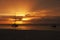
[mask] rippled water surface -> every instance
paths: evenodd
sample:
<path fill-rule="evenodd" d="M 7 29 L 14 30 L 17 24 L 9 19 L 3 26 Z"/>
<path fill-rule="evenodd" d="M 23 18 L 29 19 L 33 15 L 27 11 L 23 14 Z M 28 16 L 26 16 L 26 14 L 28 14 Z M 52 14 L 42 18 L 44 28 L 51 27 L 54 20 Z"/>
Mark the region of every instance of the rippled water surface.
<path fill-rule="evenodd" d="M 16 27 L 10 25 L 6 25 L 4 26 L 3 24 L 1 27 L 0 25 L 0 29 L 11 29 L 22 30 L 56 30 L 60 31 L 60 26 L 53 27 L 51 26 L 31 26 L 33 25 L 29 26 L 31 25 L 27 26 L 20 26 L 20 25 Z"/>

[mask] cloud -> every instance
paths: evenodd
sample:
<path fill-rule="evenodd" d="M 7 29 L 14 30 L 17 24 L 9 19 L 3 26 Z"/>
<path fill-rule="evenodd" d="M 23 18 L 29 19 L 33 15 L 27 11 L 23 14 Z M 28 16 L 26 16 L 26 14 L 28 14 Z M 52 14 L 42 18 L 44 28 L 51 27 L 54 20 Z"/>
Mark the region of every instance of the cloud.
<path fill-rule="evenodd" d="M 60 24 L 60 17 L 58 16 L 54 16 L 50 17 L 52 16 L 46 16 L 48 17 L 44 17 L 40 19 L 39 18 L 37 19 L 33 19 L 30 21 L 32 25 L 33 24 Z"/>
<path fill-rule="evenodd" d="M 46 9 L 50 10 L 48 9 L 55 9 L 60 8 L 60 0 L 37 0 L 35 3 L 35 4 L 32 8 L 31 10 L 34 11 L 39 10 Z"/>
<path fill-rule="evenodd" d="M 60 0 L 37 0 L 34 5 L 31 9 L 30 11 L 33 12 L 40 12 L 39 14 L 41 14 L 40 10 L 41 11 L 42 10 L 47 10 L 48 12 L 43 13 L 48 15 L 46 16 L 60 16 Z M 49 12 L 49 10 L 50 10 L 50 11 Z M 36 14 L 37 14 L 38 13 L 36 13 Z"/>

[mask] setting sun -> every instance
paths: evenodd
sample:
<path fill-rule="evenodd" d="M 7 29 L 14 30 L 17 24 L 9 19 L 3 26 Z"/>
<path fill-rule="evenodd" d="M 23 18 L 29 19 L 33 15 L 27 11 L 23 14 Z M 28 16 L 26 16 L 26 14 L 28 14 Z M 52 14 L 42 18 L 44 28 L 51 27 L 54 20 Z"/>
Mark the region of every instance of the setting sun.
<path fill-rule="evenodd" d="M 23 12 L 16 12 L 16 16 L 24 16 L 27 15 Z"/>
<path fill-rule="evenodd" d="M 31 18 L 23 18 L 22 21 L 26 21 L 31 20 Z"/>
<path fill-rule="evenodd" d="M 19 8 L 18 10 L 17 8 L 16 15 L 17 16 L 26 16 L 24 15 L 28 14 L 28 9 L 24 8 Z"/>

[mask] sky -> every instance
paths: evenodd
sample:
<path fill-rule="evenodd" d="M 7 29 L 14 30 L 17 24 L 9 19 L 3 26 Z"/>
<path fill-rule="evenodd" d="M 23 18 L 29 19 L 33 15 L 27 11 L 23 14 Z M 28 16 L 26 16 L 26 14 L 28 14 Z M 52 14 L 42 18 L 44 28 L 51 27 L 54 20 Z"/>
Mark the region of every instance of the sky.
<path fill-rule="evenodd" d="M 53 15 L 58 16 L 60 16 L 60 0 L 0 0 L 0 15 L 15 15 L 24 14 L 37 15 L 38 16 L 39 15 L 40 16 L 42 15 L 45 16 L 43 15 L 48 16 L 55 16 Z"/>
<path fill-rule="evenodd" d="M 34 19 L 37 19 L 35 17 L 31 19 L 33 20 L 29 21 L 34 23 L 34 20 L 36 21 L 35 22 L 44 23 L 44 21 L 40 21 L 41 20 L 45 20 L 46 22 L 48 22 L 49 20 L 50 19 L 48 19 L 49 18 L 52 16 L 59 16 L 60 16 L 60 0 L 0 0 L 0 16 L 24 16 L 28 14 L 30 15 L 28 16 L 39 16 L 41 17 L 36 20 Z M 59 18 L 58 20 L 56 20 L 57 19 L 57 17 L 56 18 L 56 19 L 53 19 L 52 17 L 50 20 L 52 19 L 53 20 L 55 20 L 54 23 L 56 21 L 57 22 L 59 20 L 60 20 Z M 51 16 L 48 18 L 47 17 L 48 16 Z M 46 19 L 43 18 L 46 17 Z M 0 22 L 3 23 L 5 22 Z M 2 19 L 1 17 L 0 19 Z M 40 19 L 40 18 L 41 18 L 42 19 Z M 24 18 L 24 20 L 25 20 L 25 19 Z M 48 21 L 47 21 L 46 20 L 48 20 Z M 54 21 L 51 21 L 52 22 Z M 9 23 L 9 22 L 8 21 L 8 23 Z"/>

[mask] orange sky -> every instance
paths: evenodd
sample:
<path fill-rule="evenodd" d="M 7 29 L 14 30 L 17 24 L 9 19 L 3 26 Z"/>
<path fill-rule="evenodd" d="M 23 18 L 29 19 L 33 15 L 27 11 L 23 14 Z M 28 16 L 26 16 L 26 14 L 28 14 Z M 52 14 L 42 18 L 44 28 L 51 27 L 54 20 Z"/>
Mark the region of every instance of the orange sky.
<path fill-rule="evenodd" d="M 39 16 L 43 16 L 43 15 L 47 16 L 48 14 L 48 16 L 55 15 L 60 16 L 60 11 L 59 13 L 60 9 L 60 5 L 59 7 L 60 1 L 56 0 L 48 0 L 50 1 L 46 0 L 47 1 L 43 0 L 0 0 L 0 15 L 5 15 L 3 16 L 10 15 L 10 16 L 24 14 L 37 15 L 39 14 Z"/>
<path fill-rule="evenodd" d="M 28 13 L 30 9 L 33 4 L 33 2 L 31 3 L 28 1 L 16 0 L 2 0 L 4 1 L 1 0 L 0 3 L 1 1 L 0 6 L 0 15 L 14 15 L 20 14 L 24 14 Z M 2 14 L 2 13 L 3 13 L 4 14 Z"/>
<path fill-rule="evenodd" d="M 36 17 L 32 18 L 32 20 L 30 22 L 32 22 L 33 21 L 34 22 L 35 19 L 37 19 L 36 22 L 43 19 L 44 20 L 43 17 L 45 17 L 45 16 L 50 16 L 51 17 L 51 16 L 60 16 L 60 0 L 0 0 L 0 16 L 26 16 L 28 14 L 29 16 L 36 16 Z M 1 23 L 5 23 L 6 21 L 5 22 L 1 21 Z M 27 19 L 22 19 L 23 21 Z M 37 16 L 40 16 L 40 18 L 37 17 Z M 0 18 L 0 19 L 3 19 L 3 18 Z M 8 20 L 7 23 L 9 23 Z M 28 18 L 27 20 L 30 19 Z M 22 23 L 21 21 L 20 23 Z M 37 17 L 37 18 L 36 18 Z M 41 18 L 41 19 L 40 19 Z M 19 21 L 18 21 L 19 22 Z M 27 22 L 26 23 L 27 23 Z"/>

